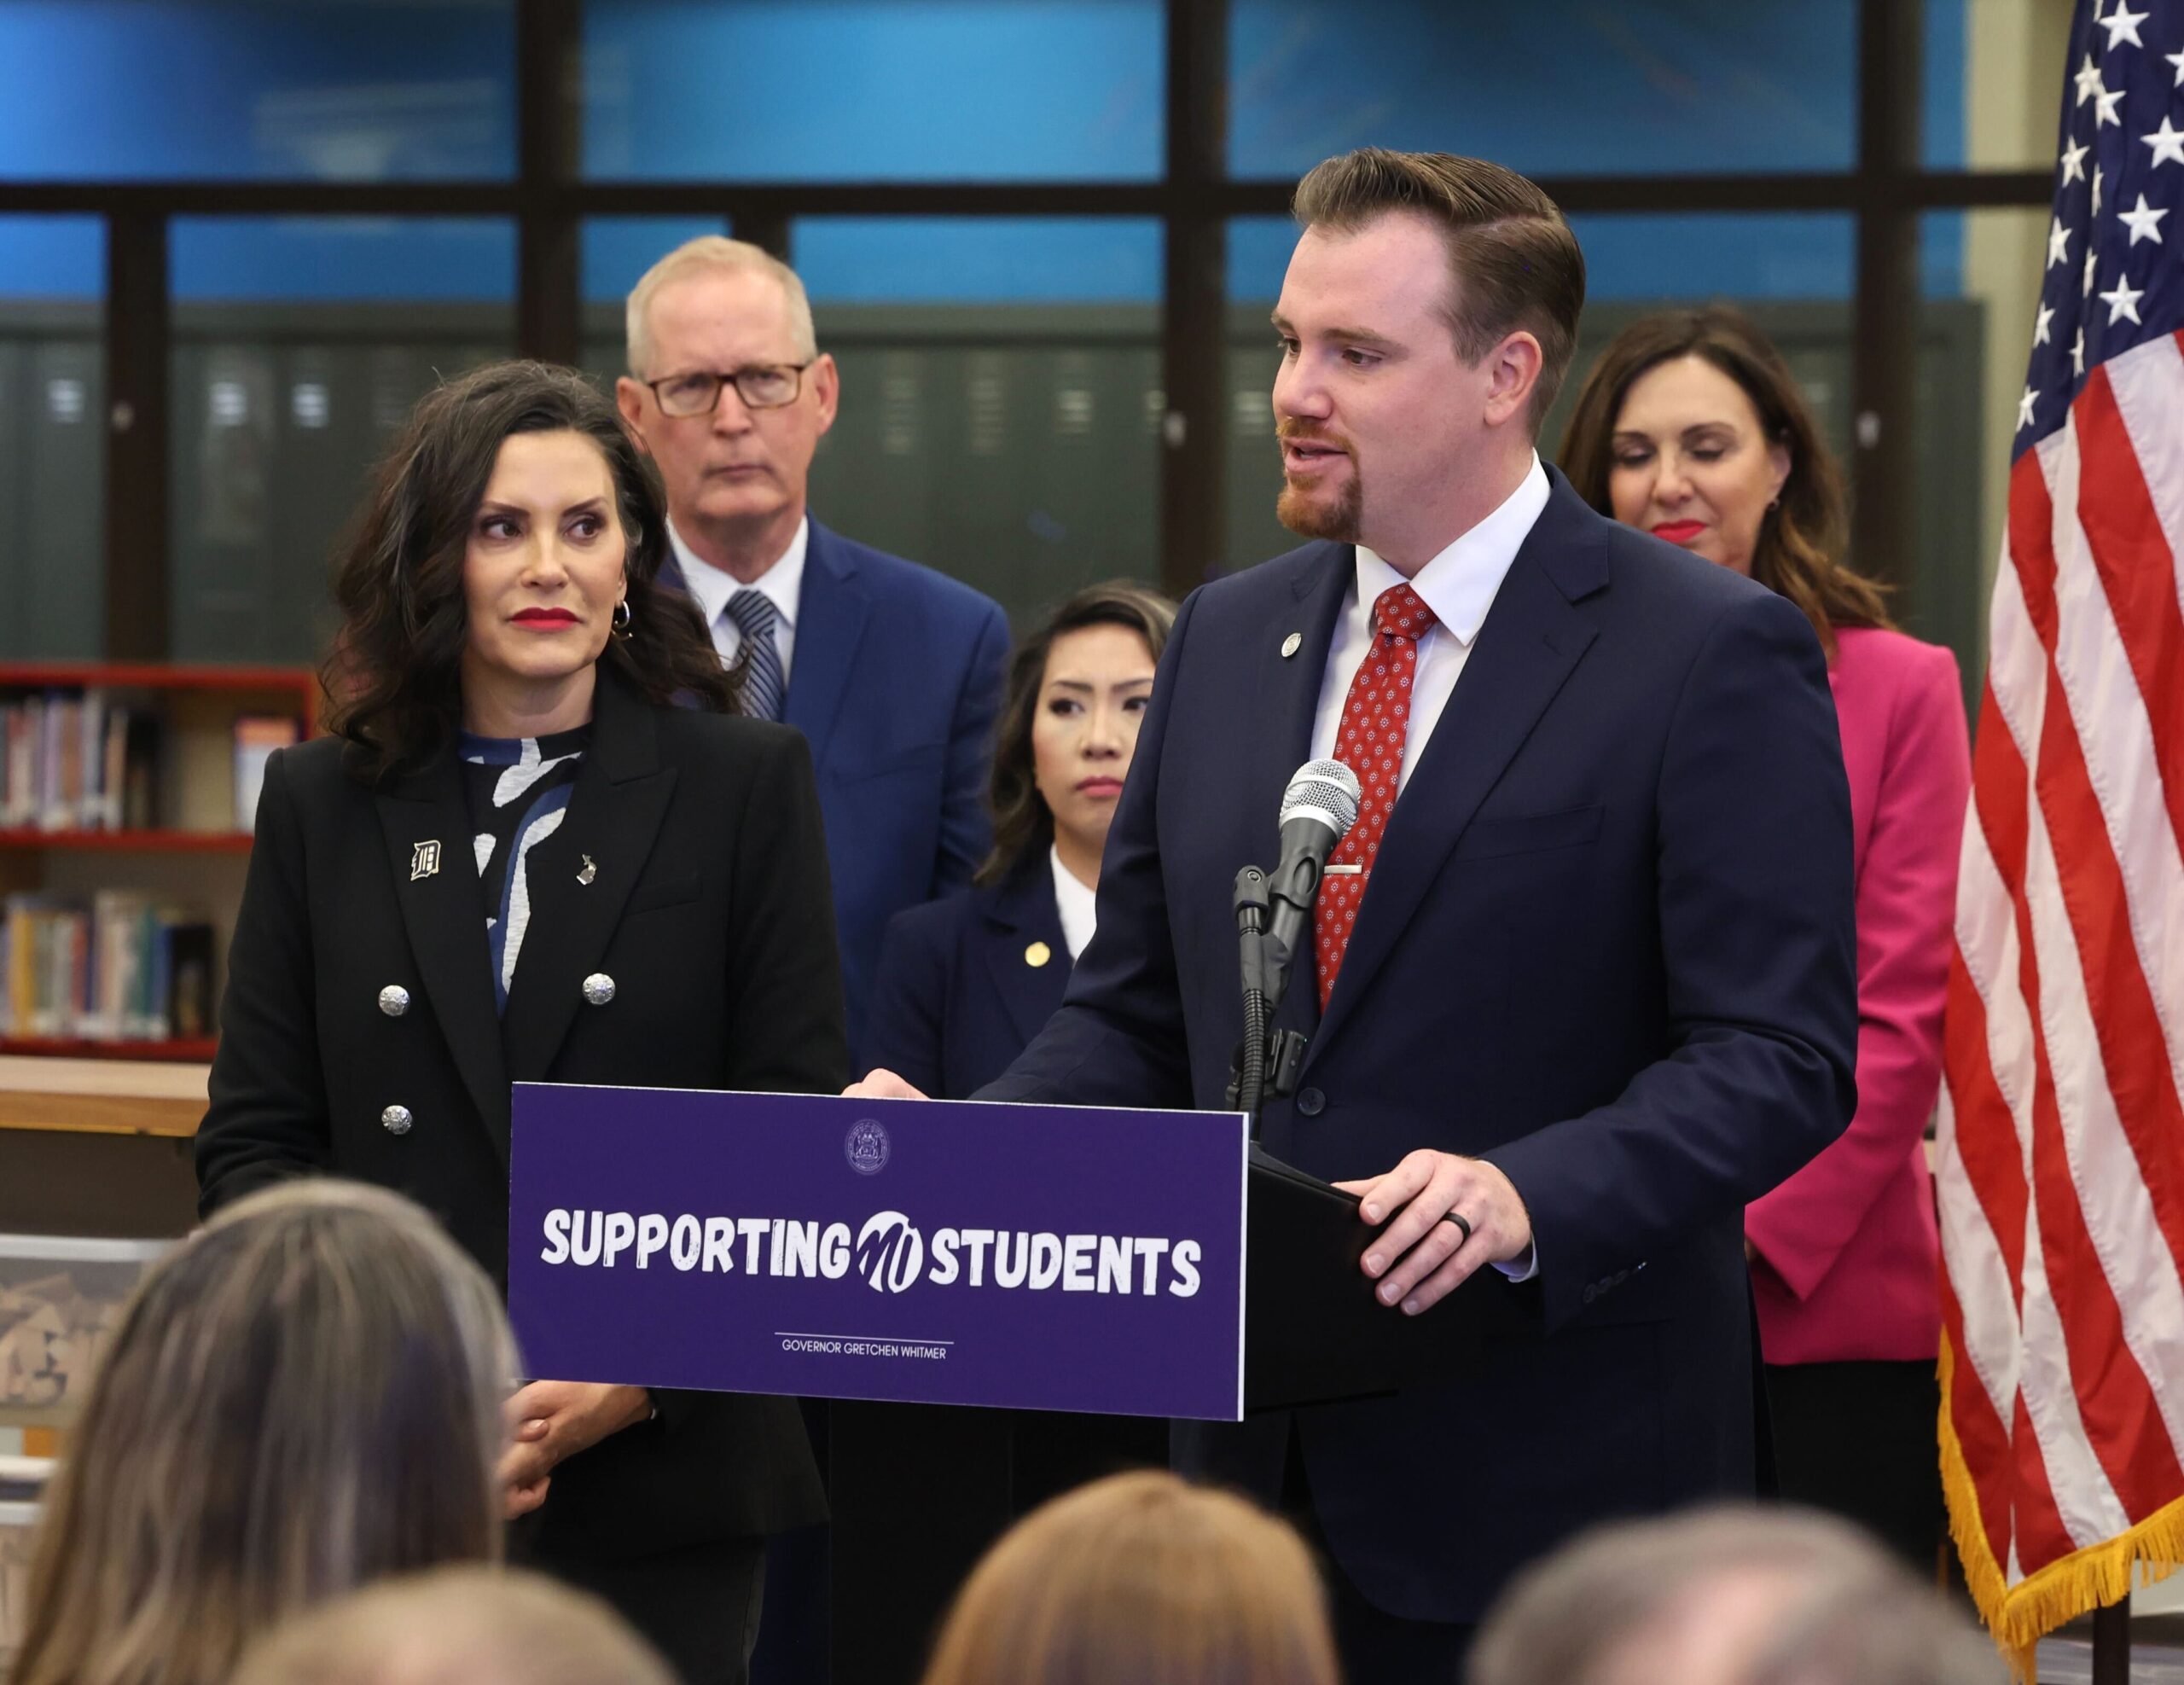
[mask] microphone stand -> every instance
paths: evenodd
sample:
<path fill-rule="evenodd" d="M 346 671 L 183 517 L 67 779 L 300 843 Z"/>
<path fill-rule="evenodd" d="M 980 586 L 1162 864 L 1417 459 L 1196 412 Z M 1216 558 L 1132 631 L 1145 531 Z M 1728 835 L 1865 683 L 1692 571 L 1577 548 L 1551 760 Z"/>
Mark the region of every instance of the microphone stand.
<path fill-rule="evenodd" d="M 1228 1104 L 1248 1116 L 1252 1137 L 1258 1137 L 1261 1107 L 1266 1096 L 1284 1097 L 1292 1092 L 1308 1044 L 1307 1038 L 1295 1031 L 1273 1029 L 1272 1020 L 1286 990 L 1292 958 L 1286 944 L 1268 933 L 1270 889 L 1268 875 L 1259 867 L 1246 865 L 1237 874 L 1232 899 L 1239 938 L 1240 970 L 1244 1006 L 1244 1037 L 1234 1065 L 1228 1092 Z"/>

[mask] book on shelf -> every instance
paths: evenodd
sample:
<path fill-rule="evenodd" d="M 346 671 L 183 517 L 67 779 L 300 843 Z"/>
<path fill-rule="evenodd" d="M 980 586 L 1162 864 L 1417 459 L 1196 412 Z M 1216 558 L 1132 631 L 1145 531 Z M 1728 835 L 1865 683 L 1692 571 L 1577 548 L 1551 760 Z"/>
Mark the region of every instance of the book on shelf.
<path fill-rule="evenodd" d="M 0 778 L 0 828 L 58 832 L 156 828 L 162 732 L 158 717 L 147 710 L 115 702 L 99 687 L 49 691 L 0 699 L 0 753 L 4 753 L 4 776 Z"/>
<path fill-rule="evenodd" d="M 239 830 L 255 831 L 255 816 L 269 760 L 274 751 L 301 741 L 301 722 L 292 716 L 246 714 L 238 716 L 234 723 L 235 822 Z"/>
<path fill-rule="evenodd" d="M 34 892 L 10 895 L 0 909 L 0 1037 L 115 1042 L 202 1037 L 212 1034 L 213 929 L 203 917 L 139 891 L 107 890 L 84 899 Z"/>

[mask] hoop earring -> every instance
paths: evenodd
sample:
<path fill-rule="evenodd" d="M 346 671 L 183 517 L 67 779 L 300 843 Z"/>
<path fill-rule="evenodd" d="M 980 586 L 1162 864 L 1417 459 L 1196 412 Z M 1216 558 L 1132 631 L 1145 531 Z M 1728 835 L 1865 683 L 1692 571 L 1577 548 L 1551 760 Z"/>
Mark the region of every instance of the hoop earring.
<path fill-rule="evenodd" d="M 613 612 L 612 627 L 613 636 L 625 642 L 631 636 L 630 629 L 634 619 L 633 611 L 626 596 L 618 601 Z"/>

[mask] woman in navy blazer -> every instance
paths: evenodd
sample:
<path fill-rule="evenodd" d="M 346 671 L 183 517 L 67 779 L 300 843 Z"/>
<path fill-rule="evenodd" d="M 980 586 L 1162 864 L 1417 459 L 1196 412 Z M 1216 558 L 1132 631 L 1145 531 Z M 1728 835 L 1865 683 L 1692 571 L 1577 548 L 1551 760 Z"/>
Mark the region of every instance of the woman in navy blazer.
<path fill-rule="evenodd" d="M 897 915 L 887 930 L 875 979 L 865 1051 L 871 1064 L 893 1070 L 934 1098 L 967 1098 L 1007 1068 L 1061 1002 L 1074 959 L 1090 936 L 1101 857 L 1176 606 L 1143 586 L 1113 582 L 1083 590 L 1055 610 L 1014 653 L 989 785 L 996 842 L 970 890 Z"/>
<path fill-rule="evenodd" d="M 1019 644 L 1012 657 L 988 787 L 995 843 L 972 888 L 897 915 L 886 932 L 871 998 L 864 1054 L 938 1099 L 964 1099 L 1003 1072 L 1060 1005 L 1075 958 L 1092 933 L 1094 895 L 1107 834 L 1176 607 L 1147 588 L 1117 582 L 1088 588 L 1066 601 Z M 837 1500 L 837 1548 L 880 1554 L 890 1564 L 887 1611 L 867 1611 L 905 1636 L 899 1654 L 862 1659 L 915 1673 L 926 1640 L 971 1567 L 1009 1524 L 1054 1495 L 1127 1466 L 1167 1462 L 1167 1423 L 1147 1419 L 886 1405 L 886 1422 L 864 1417 L 859 1426 L 870 1441 L 915 1450 L 899 1458 L 892 1512 L 919 1517 L 914 1541 L 891 1537 L 886 1519 L 859 1516 Z M 837 1425 L 859 1415 L 836 1405 Z"/>

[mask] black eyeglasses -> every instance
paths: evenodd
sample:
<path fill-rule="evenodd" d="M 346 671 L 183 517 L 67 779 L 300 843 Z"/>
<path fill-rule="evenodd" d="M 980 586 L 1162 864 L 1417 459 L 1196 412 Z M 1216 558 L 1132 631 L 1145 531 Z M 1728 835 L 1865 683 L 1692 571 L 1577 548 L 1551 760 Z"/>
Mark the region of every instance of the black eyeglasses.
<path fill-rule="evenodd" d="M 690 371 L 643 383 L 653 392 L 664 415 L 682 419 L 712 413 L 724 385 L 733 385 L 745 407 L 754 410 L 784 407 L 794 402 L 800 394 L 803 374 L 817 360 L 816 357 L 802 363 L 785 365 L 752 365 L 730 372 Z"/>

